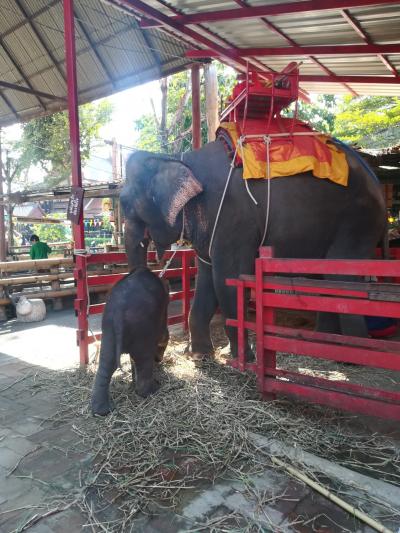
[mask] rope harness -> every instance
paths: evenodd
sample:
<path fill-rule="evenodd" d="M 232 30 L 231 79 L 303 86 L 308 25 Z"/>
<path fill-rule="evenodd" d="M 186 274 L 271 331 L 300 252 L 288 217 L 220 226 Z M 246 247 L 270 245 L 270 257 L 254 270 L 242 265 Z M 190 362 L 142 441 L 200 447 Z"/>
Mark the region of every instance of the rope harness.
<path fill-rule="evenodd" d="M 230 165 L 229 171 L 219 205 L 210 240 L 209 249 L 209 256 L 211 259 L 212 248 L 223 205 L 231 178 L 235 165 L 236 157 L 239 149 L 241 150 L 242 160 L 244 160 L 243 145 L 247 138 L 256 137 L 253 135 L 242 135 L 238 140 Z M 263 235 L 259 246 L 262 246 L 265 240 L 267 234 L 270 214 L 271 195 L 270 162 L 270 152 L 271 138 L 274 134 L 270 135 L 263 135 L 262 138 L 266 146 L 266 165 L 267 187 L 267 201 L 266 214 Z M 245 183 L 246 190 L 250 198 L 255 205 L 259 204 L 251 192 L 248 184 L 248 180 L 246 178 Z M 202 262 L 210 266 L 213 264 L 212 263 L 198 256 Z M 225 138 L 223 143 L 226 143 Z M 282 134 L 275 134 L 280 136 Z"/>

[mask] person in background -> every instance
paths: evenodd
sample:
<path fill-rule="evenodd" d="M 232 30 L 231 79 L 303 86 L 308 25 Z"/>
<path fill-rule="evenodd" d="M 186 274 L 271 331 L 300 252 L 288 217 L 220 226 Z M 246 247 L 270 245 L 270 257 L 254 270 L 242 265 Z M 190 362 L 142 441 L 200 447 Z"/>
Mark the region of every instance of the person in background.
<path fill-rule="evenodd" d="M 40 241 L 39 237 L 34 234 L 30 237 L 30 241 L 32 244 L 30 250 L 30 256 L 32 260 L 41 259 L 48 259 L 48 254 L 52 251 L 50 247 L 45 243 Z"/>

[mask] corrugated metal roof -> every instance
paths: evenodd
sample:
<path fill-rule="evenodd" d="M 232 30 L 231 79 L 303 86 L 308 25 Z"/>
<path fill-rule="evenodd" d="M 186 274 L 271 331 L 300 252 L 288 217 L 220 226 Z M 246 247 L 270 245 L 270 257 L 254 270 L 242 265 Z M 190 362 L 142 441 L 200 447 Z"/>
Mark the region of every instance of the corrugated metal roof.
<path fill-rule="evenodd" d="M 301 85 L 305 91 L 319 92 L 400 95 L 400 83 L 375 82 L 371 84 L 358 79 L 356 83 L 347 79 L 352 76 L 392 77 L 395 81 L 394 68 L 400 73 L 400 2 L 377 0 L 375 4 L 366 6 L 365 0 L 342 2 L 342 7 L 350 7 L 344 11 L 335 0 L 329 0 L 329 5 L 336 8 L 326 9 L 325 2 L 314 2 L 321 9 L 307 10 L 243 18 L 223 19 L 224 11 L 263 6 L 286 7 L 311 4 L 305 0 L 195 0 L 149 0 L 145 2 L 137 0 L 75 0 L 77 67 L 80 101 L 85 102 L 172 73 L 189 65 L 194 60 L 184 57 L 189 48 L 216 48 L 223 52 L 221 59 L 243 68 L 248 60 L 251 65 L 279 71 L 292 61 L 302 61 L 301 75 L 318 77 L 322 79 L 302 80 Z M 0 0 L 0 80 L 66 99 L 63 16 L 62 0 Z M 0 125 L 5 125 L 65 107 L 65 100 L 57 100 L 0 87 Z M 240 55 L 240 48 L 277 48 L 299 46 L 363 45 L 367 42 L 378 45 L 399 44 L 399 53 L 381 54 L 322 54 L 268 55 L 245 57 Z M 171 22 L 176 15 L 196 15 L 216 12 L 223 14 L 218 21 L 204 20 L 200 23 Z M 138 21 L 158 18 L 157 13 L 163 17 L 162 26 L 142 28 Z M 150 9 L 157 10 L 151 14 L 145 12 Z"/>
<path fill-rule="evenodd" d="M 167 75 L 190 64 L 192 60 L 185 58 L 185 50 L 189 47 L 184 41 L 157 29 L 145 31 L 140 29 L 137 19 L 100 0 L 75 0 L 77 69 L 80 102 L 86 102 L 141 83 Z M 0 0 L 0 81 L 11 83 L 59 97 L 61 100 L 52 100 L 11 89 L 0 87 L 0 126 L 29 119 L 44 113 L 66 107 L 66 79 L 64 57 L 63 0 Z"/>

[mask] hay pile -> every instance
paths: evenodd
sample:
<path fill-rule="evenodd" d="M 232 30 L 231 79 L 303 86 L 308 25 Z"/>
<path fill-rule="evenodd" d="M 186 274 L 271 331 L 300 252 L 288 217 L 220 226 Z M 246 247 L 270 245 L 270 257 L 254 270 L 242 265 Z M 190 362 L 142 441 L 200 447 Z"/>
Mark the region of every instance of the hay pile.
<path fill-rule="evenodd" d="M 88 472 L 83 472 L 81 483 L 83 490 L 72 502 L 87 514 L 88 522 L 94 531 L 127 531 L 139 512 L 157 512 L 161 506 L 179 510 L 179 503 L 189 491 L 222 476 L 232 479 L 246 478 L 250 473 L 262 472 L 270 465 L 268 458 L 260 456 L 249 436 L 250 431 L 280 440 L 359 471 L 400 485 L 400 450 L 394 442 L 367 431 L 354 433 L 348 429 L 353 417 L 326 409 L 284 401 L 262 402 L 257 395 L 254 376 L 242 374 L 224 365 L 220 349 L 216 360 L 196 366 L 184 356 L 184 351 L 187 339 L 181 335 L 174 335 L 157 376 L 162 385 L 159 392 L 146 400 L 137 397 L 131 389 L 131 375 L 128 357 L 123 358 L 123 369 L 115 374 L 110 391 L 118 409 L 106 418 L 92 418 L 89 409 L 89 399 L 95 370 L 92 364 L 87 371 L 77 370 L 56 377 L 41 376 L 43 387 L 62 391 L 60 411 L 51 419 L 53 424 L 72 423 L 79 441 L 75 448 L 92 451 L 94 458 Z M 224 344 L 222 333 L 217 329 L 215 339 L 220 347 Z M 342 490 L 332 485 L 331 490 Z M 388 516 L 395 511 L 388 509 Z"/>

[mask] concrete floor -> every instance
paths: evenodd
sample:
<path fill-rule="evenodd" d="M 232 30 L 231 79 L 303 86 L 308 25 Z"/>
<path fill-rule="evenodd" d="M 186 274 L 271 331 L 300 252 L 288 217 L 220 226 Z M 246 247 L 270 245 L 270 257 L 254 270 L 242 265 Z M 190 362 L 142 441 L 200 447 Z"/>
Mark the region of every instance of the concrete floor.
<path fill-rule="evenodd" d="M 44 323 L 19 324 L 14 320 L 0 325 L 0 533 L 18 532 L 33 516 L 49 512 L 45 502 L 56 494 L 78 493 L 81 474 L 93 459 L 89 453 L 67 451 L 78 437 L 72 430 L 73 421 L 59 425 L 49 423 L 48 418 L 58 410 L 57 393 L 43 390 L 35 391 L 25 385 L 27 378 L 44 370 L 54 372 L 74 366 L 79 358 L 75 342 L 75 316 L 71 310 L 49 313 Z M 330 532 L 347 531 L 368 532 L 372 530 L 358 522 L 334 505 L 293 479 L 271 470 L 266 470 L 264 474 L 253 478 L 253 485 L 265 491 L 265 502 L 250 501 L 243 496 L 240 481 L 220 482 L 188 495 L 178 515 L 166 510 L 159 516 L 139 516 L 133 531 L 149 533 L 158 532 L 166 533 L 192 530 L 194 522 L 211 521 L 215 524 L 201 531 L 227 531 L 218 525 L 218 516 L 232 512 L 239 513 L 242 518 L 243 529 L 251 524 L 257 523 L 260 531 L 319 531 Z M 71 533 L 88 530 L 85 516 L 77 509 L 72 507 L 42 519 L 28 529 L 33 533 Z M 294 527 L 289 524 L 299 515 L 309 519 L 308 526 Z M 268 495 L 275 495 L 280 491 L 286 498 L 268 501 Z M 91 323 L 95 331 L 99 326 L 99 316 Z M 31 507 L 42 504 L 44 508 Z"/>

